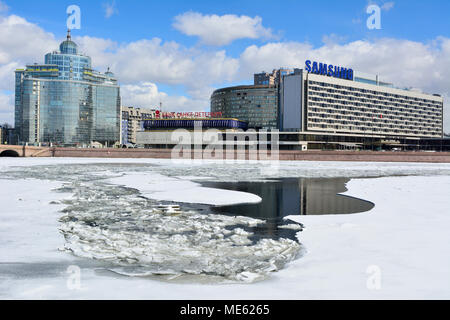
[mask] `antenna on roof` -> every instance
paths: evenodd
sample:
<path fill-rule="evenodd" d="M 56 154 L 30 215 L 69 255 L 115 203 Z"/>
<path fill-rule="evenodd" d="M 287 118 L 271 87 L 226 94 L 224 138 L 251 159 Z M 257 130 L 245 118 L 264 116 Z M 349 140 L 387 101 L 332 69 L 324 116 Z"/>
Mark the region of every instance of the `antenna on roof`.
<path fill-rule="evenodd" d="M 70 42 L 71 38 L 71 31 L 69 28 L 67 31 L 67 40 L 69 40 Z"/>

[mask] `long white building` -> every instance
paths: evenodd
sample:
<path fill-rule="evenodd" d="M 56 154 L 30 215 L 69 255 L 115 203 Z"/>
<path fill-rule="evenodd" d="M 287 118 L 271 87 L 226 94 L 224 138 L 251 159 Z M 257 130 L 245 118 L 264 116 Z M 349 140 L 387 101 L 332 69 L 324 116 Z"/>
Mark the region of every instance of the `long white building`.
<path fill-rule="evenodd" d="M 310 133 L 320 133 L 353 134 L 365 136 L 373 135 L 396 138 L 406 137 L 425 138 L 437 138 L 443 136 L 443 98 L 435 94 L 427 94 L 411 90 L 393 88 L 391 84 L 380 82 L 377 77 L 372 78 L 360 76 L 351 69 L 339 68 L 324 64 L 307 61 L 305 69 L 295 69 L 294 73 L 285 75 L 280 85 L 279 124 L 281 131 L 290 131 Z"/>

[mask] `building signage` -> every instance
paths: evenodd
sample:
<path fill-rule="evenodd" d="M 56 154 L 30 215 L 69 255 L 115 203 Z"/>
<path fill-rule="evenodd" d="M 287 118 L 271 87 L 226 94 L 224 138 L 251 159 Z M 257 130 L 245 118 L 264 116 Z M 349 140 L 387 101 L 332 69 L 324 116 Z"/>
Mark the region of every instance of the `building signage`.
<path fill-rule="evenodd" d="M 161 119 L 168 119 L 189 118 L 200 118 L 198 119 L 207 118 L 221 118 L 222 116 L 222 112 L 161 112 L 157 109 L 155 112 L 155 117 Z"/>
<path fill-rule="evenodd" d="M 324 64 L 325 63 L 312 62 L 309 60 L 305 60 L 305 67 L 306 71 L 310 73 L 332 77 L 349 80 L 353 80 L 353 70 L 349 68 L 344 68 L 342 67 Z"/>

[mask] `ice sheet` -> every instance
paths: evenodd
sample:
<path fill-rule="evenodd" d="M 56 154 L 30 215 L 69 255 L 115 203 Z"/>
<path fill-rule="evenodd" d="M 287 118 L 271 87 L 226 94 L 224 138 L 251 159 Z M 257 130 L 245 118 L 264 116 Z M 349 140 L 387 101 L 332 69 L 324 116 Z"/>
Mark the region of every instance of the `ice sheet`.
<path fill-rule="evenodd" d="M 197 183 L 188 180 L 175 177 L 170 177 L 155 173 L 136 173 L 132 172 L 120 177 L 109 179 L 111 183 L 138 189 L 143 195 L 156 200 L 163 200 L 190 203 L 196 203 L 214 205 L 227 205 L 245 203 L 258 203 L 262 200 L 259 196 L 249 193 L 243 192 L 202 187 Z"/>
<path fill-rule="evenodd" d="M 60 248 L 76 256 L 109 263 L 106 268 L 120 274 L 129 274 L 131 268 L 134 276 L 145 276 L 150 274 L 195 275 L 210 275 L 232 281 L 254 281 L 267 278 L 270 273 L 283 268 L 285 264 L 297 257 L 300 251 L 300 245 L 295 241 L 287 239 L 261 239 L 255 242 L 251 239 L 252 233 L 243 229 L 263 223 L 265 221 L 244 217 L 233 217 L 215 214 L 208 214 L 184 210 L 178 206 L 161 204 L 153 199 L 163 198 L 159 194 L 168 193 L 172 199 L 178 194 L 200 194 L 211 198 L 210 203 L 233 203 L 255 201 L 260 201 L 260 197 L 241 192 L 225 192 L 226 198 L 219 194 L 221 190 L 200 187 L 195 183 L 165 176 L 152 172 L 152 168 L 141 166 L 128 166 L 127 170 L 134 170 L 138 172 L 127 172 L 123 177 L 111 178 L 124 173 L 124 167 L 104 164 L 91 165 L 22 167 L 5 173 L 6 178 L 23 179 L 27 178 L 57 180 L 65 181 L 57 192 L 71 193 L 72 197 L 59 202 L 66 206 L 62 211 L 59 228 L 66 241 Z M 217 200 L 213 195 L 219 195 Z M 137 186 L 143 190 L 136 190 Z"/>
<path fill-rule="evenodd" d="M 186 165 L 165 160 L 89 159 L 1 159 L 0 171 L 10 170 L 14 166 L 27 168 L 36 165 L 66 164 L 73 167 L 76 163 L 97 163 L 101 172 L 102 163 L 124 164 L 122 170 L 127 171 L 126 164 L 143 162 L 143 168 L 168 177 L 190 176 L 188 180 L 198 177 L 212 177 L 216 179 L 259 179 L 271 176 L 382 177 L 377 179 L 353 179 L 348 184 L 346 194 L 374 202 L 376 206 L 371 212 L 353 215 L 291 217 L 305 224 L 305 228 L 298 236 L 307 253 L 291 262 L 283 269 L 275 273 L 267 280 L 245 285 L 237 284 L 227 285 L 189 282 L 183 283 L 156 281 L 150 278 L 127 277 L 103 272 L 86 262 L 91 259 L 79 259 L 56 248 L 64 247 L 65 239 L 58 231 L 60 212 L 66 205 L 48 203 L 63 198 L 73 198 L 68 194 L 56 194 L 50 190 L 59 186 L 59 182 L 46 180 L 46 173 L 42 172 L 39 180 L 30 179 L 0 180 L 0 200 L 3 205 L 0 211 L 0 298 L 28 299 L 225 299 L 322 299 L 326 298 L 357 299 L 450 299 L 450 252 L 447 247 L 450 242 L 450 201 L 448 196 L 450 188 L 450 164 L 427 164 L 282 162 L 276 175 L 265 174 L 266 164 L 249 165 L 241 164 L 216 165 L 209 163 Z M 67 287 L 68 276 L 66 269 L 70 263 L 81 267 L 81 288 L 73 291 Z M 380 284 L 379 288 L 370 285 L 375 276 L 379 276 Z M 109 172 L 108 178 L 116 176 L 116 172 Z M 61 172 L 61 180 L 68 178 Z"/>

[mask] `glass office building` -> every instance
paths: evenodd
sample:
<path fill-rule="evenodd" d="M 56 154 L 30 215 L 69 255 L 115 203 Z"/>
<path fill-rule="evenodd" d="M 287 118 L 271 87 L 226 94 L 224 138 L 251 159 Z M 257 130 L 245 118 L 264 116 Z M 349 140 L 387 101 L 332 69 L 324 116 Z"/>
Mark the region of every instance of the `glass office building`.
<path fill-rule="evenodd" d="M 221 112 L 224 118 L 235 118 L 247 122 L 250 128 L 265 129 L 275 129 L 278 125 L 278 88 L 273 86 L 263 85 L 255 85 L 253 86 L 240 86 L 224 88 L 214 91 L 211 97 L 211 112 Z"/>
<path fill-rule="evenodd" d="M 109 71 L 102 73 L 92 70 L 90 57 L 78 53 L 77 45 L 72 41 L 69 30 L 66 41 L 62 42 L 58 51 L 50 53 L 45 56 L 45 64 L 28 65 L 25 69 L 16 69 L 15 98 L 15 125 L 19 138 L 19 143 L 46 143 L 55 145 L 78 146 L 87 146 L 95 141 L 109 147 L 120 141 L 120 89 L 114 74 Z"/>

